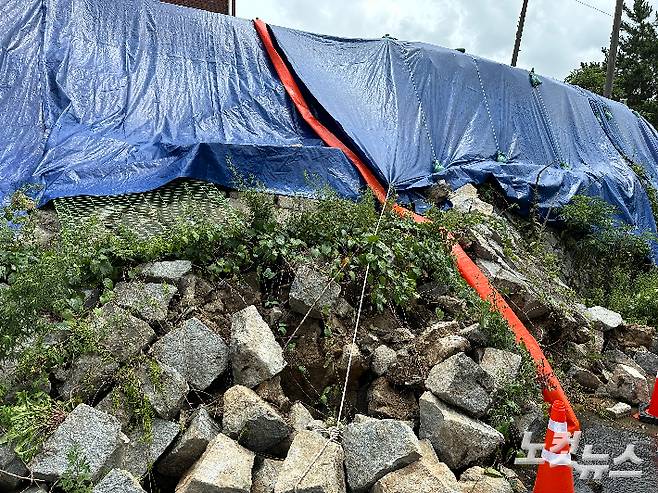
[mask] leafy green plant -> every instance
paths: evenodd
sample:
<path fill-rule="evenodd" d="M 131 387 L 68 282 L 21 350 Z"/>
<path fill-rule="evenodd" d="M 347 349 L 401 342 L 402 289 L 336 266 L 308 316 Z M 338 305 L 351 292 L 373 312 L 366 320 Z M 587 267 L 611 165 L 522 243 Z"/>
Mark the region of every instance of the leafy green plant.
<path fill-rule="evenodd" d="M 64 493 L 91 493 L 93 487 L 90 464 L 82 452 L 79 446 L 75 446 L 68 452 L 67 457 L 68 464 L 66 470 L 58 482 Z"/>
<path fill-rule="evenodd" d="M 0 443 L 10 443 L 20 459 L 27 463 L 37 454 L 42 444 L 66 416 L 65 410 L 63 405 L 54 401 L 45 393 L 37 393 L 19 392 L 16 398 L 16 403 L 12 405 L 0 406 L 0 430 L 4 430 L 4 434 L 0 439 Z"/>

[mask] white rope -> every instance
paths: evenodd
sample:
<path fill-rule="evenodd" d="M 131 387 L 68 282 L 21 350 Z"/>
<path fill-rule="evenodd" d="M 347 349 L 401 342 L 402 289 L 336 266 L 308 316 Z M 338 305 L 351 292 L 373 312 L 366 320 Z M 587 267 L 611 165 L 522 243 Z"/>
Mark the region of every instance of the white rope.
<path fill-rule="evenodd" d="M 297 493 L 299 486 L 320 458 L 332 441 L 337 442 L 340 436 L 340 431 L 342 415 L 346 398 L 349 379 L 356 341 L 362 312 L 370 266 L 370 261 L 368 261 L 366 267 L 365 275 L 361 291 L 357 314 L 348 361 L 337 421 L 337 425 L 329 430 L 329 437 L 322 448 L 316 455 L 304 472 L 300 477 L 294 487 L 294 492 Z M 385 214 L 391 188 L 390 184 L 376 226 L 374 236 L 378 234 L 384 214 Z M 373 244 L 370 249 L 371 254 L 374 246 Z"/>

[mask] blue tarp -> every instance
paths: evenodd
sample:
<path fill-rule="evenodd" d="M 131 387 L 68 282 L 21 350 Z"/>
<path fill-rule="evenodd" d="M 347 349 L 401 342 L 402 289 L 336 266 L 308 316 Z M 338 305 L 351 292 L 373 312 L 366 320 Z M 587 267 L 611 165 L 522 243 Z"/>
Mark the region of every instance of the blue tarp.
<path fill-rule="evenodd" d="M 178 177 L 196 178 L 234 186 L 236 177 L 278 193 L 313 193 L 319 184 L 328 184 L 344 196 L 356 198 L 362 186 L 361 178 L 342 152 L 326 147 L 298 115 L 271 66 L 252 22 L 148 0 L 29 0 L 25 2 L 4 2 L 0 16 L 0 95 L 0 113 L 3 123 L 0 129 L 0 199 L 27 183 L 39 185 L 38 197 L 42 203 L 61 196 L 122 194 L 154 189 Z"/>
<path fill-rule="evenodd" d="M 327 184 L 346 197 L 356 198 L 364 183 L 341 151 L 325 147 L 299 116 L 275 74 L 252 22 L 149 0 L 30 0 L 1 3 L 0 15 L 0 202 L 19 186 L 37 184 L 40 203 L 67 195 L 109 195 L 150 190 L 179 177 L 206 179 L 231 187 L 237 174 L 278 193 L 312 193 L 320 182 Z M 391 39 L 347 40 L 273 27 L 274 38 L 325 122 L 340 132 L 385 184 L 410 200 L 443 177 L 454 187 L 492 180 L 526 212 L 534 201 L 545 215 L 569 202 L 575 194 L 599 195 L 619 208 L 621 217 L 641 230 L 657 231 L 648 196 L 633 168 L 640 169 L 653 186 L 658 186 L 658 133 L 643 119 L 623 105 L 543 76 L 540 84 L 532 84 L 528 72 L 452 50 Z"/>
<path fill-rule="evenodd" d="M 642 230 L 656 232 L 656 226 L 646 191 L 631 167 L 631 160 L 643 167 L 654 186 L 658 186 L 658 136 L 652 127 L 625 106 L 549 78 L 539 77 L 540 85 L 532 84 L 529 72 L 456 51 L 421 43 L 404 42 L 389 38 L 375 40 L 343 39 L 272 27 L 276 41 L 297 76 L 316 101 L 335 121 L 386 185 L 407 196 L 444 178 L 454 187 L 491 180 L 498 183 L 507 196 L 527 211 L 536 199 L 540 212 L 547 214 L 568 203 L 575 194 L 598 195 L 618 207 L 622 218 Z"/>

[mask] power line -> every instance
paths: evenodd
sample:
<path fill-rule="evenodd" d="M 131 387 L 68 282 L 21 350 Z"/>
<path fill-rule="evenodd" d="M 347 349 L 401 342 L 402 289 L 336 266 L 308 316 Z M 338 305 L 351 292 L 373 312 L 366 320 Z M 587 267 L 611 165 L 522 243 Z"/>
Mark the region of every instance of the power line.
<path fill-rule="evenodd" d="M 598 8 L 590 4 L 580 0 L 573 0 L 580 4 L 594 10 L 598 12 L 606 15 L 610 17 L 614 17 L 613 16 L 612 14 L 608 12 Z"/>

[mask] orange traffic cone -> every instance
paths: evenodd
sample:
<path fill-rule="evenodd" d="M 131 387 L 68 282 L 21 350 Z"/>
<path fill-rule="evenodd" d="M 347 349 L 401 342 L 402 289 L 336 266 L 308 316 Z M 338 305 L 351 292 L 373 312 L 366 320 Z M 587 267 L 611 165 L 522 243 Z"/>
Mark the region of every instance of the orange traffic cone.
<path fill-rule="evenodd" d="M 544 448 L 542 454 L 543 462 L 539 467 L 534 489 L 534 493 L 574 493 L 573 469 L 571 463 L 570 445 L 566 415 L 566 409 L 562 401 L 558 400 L 553 402 Z"/>
<path fill-rule="evenodd" d="M 649 405 L 645 405 L 640 407 L 640 412 L 639 417 L 640 421 L 644 422 L 649 424 L 658 425 L 658 375 L 657 375 L 654 389 L 653 394 L 651 401 Z"/>

